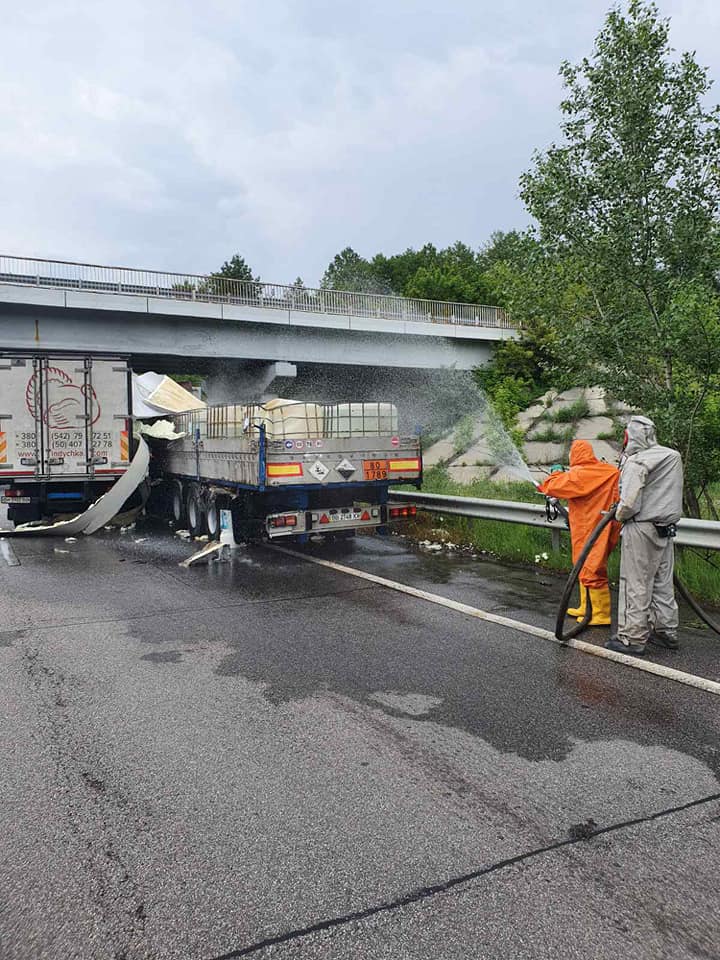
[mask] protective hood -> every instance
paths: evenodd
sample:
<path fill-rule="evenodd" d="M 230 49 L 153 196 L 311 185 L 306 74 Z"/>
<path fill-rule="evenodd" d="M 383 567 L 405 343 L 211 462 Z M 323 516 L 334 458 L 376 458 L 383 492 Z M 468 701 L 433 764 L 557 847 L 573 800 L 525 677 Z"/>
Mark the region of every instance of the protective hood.
<path fill-rule="evenodd" d="M 571 444 L 569 462 L 571 467 L 592 464 L 599 462 L 593 451 L 591 444 L 585 440 L 576 440 Z"/>
<path fill-rule="evenodd" d="M 625 447 L 624 452 L 625 456 L 629 457 L 641 451 L 657 445 L 656 429 L 653 421 L 646 417 L 642 416 L 632 416 L 627 425 L 627 431 L 628 441 Z"/>

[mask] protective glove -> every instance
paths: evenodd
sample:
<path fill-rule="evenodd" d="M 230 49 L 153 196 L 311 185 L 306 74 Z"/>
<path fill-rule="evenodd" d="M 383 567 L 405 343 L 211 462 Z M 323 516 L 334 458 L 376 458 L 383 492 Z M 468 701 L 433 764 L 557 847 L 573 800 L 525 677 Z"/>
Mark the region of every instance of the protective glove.
<path fill-rule="evenodd" d="M 553 464 L 550 469 L 550 475 L 558 472 L 565 472 L 565 467 L 560 464 Z"/>

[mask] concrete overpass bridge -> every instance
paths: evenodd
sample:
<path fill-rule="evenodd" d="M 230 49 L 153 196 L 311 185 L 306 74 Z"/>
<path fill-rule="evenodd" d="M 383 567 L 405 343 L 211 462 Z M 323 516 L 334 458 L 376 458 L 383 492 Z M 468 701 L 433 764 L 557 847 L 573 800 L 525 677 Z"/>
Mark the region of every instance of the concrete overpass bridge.
<path fill-rule="evenodd" d="M 487 361 L 495 342 L 515 335 L 508 316 L 496 307 L 232 280 L 224 277 L 181 274 L 70 262 L 0 256 L 0 349 L 22 351 L 35 349 L 129 354 L 136 370 L 205 373 L 211 401 L 261 396 L 277 377 L 273 392 L 331 397 L 398 394 L 392 385 L 432 381 L 431 372 L 444 369 L 469 370 Z"/>

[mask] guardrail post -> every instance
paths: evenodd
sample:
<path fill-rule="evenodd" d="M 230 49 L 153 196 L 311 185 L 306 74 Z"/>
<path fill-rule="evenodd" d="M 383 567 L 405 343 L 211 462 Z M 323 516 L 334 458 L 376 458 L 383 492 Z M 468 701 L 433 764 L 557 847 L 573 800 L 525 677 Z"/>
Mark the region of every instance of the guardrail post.
<path fill-rule="evenodd" d="M 551 530 L 551 546 L 554 553 L 559 553 L 561 549 L 561 542 L 560 529 L 553 527 Z"/>

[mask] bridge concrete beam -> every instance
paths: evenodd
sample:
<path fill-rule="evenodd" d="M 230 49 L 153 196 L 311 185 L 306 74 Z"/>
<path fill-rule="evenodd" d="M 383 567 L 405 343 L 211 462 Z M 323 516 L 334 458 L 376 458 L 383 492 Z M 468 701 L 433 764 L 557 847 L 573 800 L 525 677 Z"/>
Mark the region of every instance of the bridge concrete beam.
<path fill-rule="evenodd" d="M 0 349 L 72 350 L 128 354 L 140 360 L 162 358 L 177 368 L 177 361 L 211 362 L 230 359 L 347 365 L 349 357 L 355 365 L 424 369 L 450 368 L 469 369 L 487 362 L 495 341 L 514 336 L 513 330 L 411 322 L 386 321 L 381 318 L 360 318 L 181 301 L 169 304 L 151 298 L 15 287 L 0 284 Z"/>

